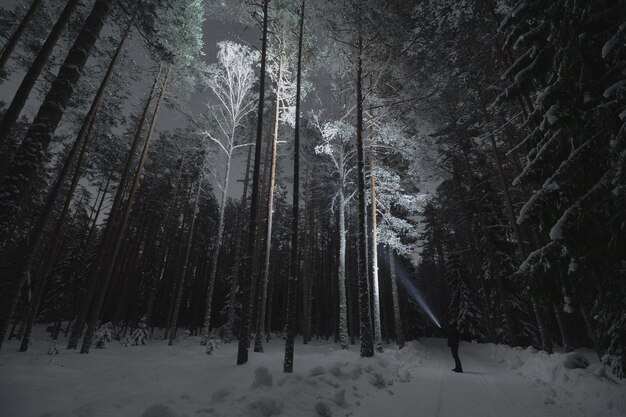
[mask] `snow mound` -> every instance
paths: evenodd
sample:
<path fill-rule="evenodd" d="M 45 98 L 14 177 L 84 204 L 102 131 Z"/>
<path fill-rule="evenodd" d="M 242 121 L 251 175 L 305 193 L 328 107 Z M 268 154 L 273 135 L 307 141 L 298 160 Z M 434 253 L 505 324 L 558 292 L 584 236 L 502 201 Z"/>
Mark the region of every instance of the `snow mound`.
<path fill-rule="evenodd" d="M 285 405 L 279 400 L 274 398 L 268 397 L 261 397 L 249 403 L 249 408 L 251 412 L 251 417 L 269 417 L 276 416 L 280 415 Z"/>
<path fill-rule="evenodd" d="M 147 409 L 140 417 L 178 417 L 176 413 L 168 406 L 160 404 L 155 404 Z"/>
<path fill-rule="evenodd" d="M 579 353 L 573 352 L 566 356 L 565 360 L 564 360 L 563 364 L 566 369 L 586 369 L 590 365 L 590 361 L 586 357 Z"/>
<path fill-rule="evenodd" d="M 492 359 L 513 369 L 520 375 L 529 380 L 545 392 L 544 404 L 565 404 L 584 409 L 584 416 L 611 417 L 626 417 L 626 387 L 620 382 L 609 378 L 594 352 L 583 350 L 571 353 L 555 353 L 551 355 L 532 348 L 512 348 L 500 345 L 490 345 Z"/>
<path fill-rule="evenodd" d="M 272 375 L 266 367 L 260 367 L 256 369 L 255 374 L 254 380 L 252 384 L 252 388 L 255 389 L 262 386 L 271 387 L 273 384 L 273 379 Z"/>
<path fill-rule="evenodd" d="M 219 417 L 337 417 L 362 415 L 376 393 L 391 393 L 399 383 L 410 381 L 413 371 L 428 356 L 425 347 L 415 342 L 400 350 L 392 346 L 385 346 L 385 352 L 372 358 L 360 358 L 357 345 L 346 351 L 334 344 L 322 341 L 296 345 L 294 373 L 283 373 L 284 343 L 279 338 L 267 344 L 264 353 L 251 353 L 248 363 L 239 367 L 235 363 L 237 343 L 225 344 L 212 355 L 206 355 L 198 337 L 185 338 L 173 348 L 152 339 L 143 347 L 135 349 L 112 343 L 106 349 L 94 351 L 88 355 L 79 355 L 61 348 L 58 355 L 50 356 L 46 354 L 49 344 L 44 337 L 37 338 L 28 355 L 18 353 L 15 341 L 7 342 L 8 348 L 0 352 L 0 415 L 27 417 L 187 417 L 196 416 Z M 66 341 L 59 341 L 62 347 Z"/>

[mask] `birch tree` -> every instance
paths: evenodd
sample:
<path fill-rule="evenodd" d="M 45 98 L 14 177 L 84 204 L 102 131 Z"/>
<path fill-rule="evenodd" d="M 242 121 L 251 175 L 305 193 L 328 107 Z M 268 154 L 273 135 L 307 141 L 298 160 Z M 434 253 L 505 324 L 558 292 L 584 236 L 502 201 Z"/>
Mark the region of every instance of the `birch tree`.
<path fill-rule="evenodd" d="M 209 105 L 209 116 L 216 126 L 216 132 L 205 131 L 204 135 L 217 150 L 217 154 L 225 159 L 223 176 L 218 183 L 222 195 L 219 205 L 219 209 L 216 242 L 212 249 L 211 258 L 211 267 L 208 278 L 205 313 L 202 331 L 201 344 L 206 345 L 209 336 L 212 306 L 213 290 L 216 278 L 224 231 L 224 215 L 228 198 L 232 159 L 236 151 L 251 144 L 242 142 L 239 134 L 244 121 L 254 110 L 255 100 L 251 93 L 253 88 L 257 81 L 255 72 L 259 59 L 259 54 L 249 47 L 228 41 L 218 43 L 218 63 L 210 68 L 207 77 L 207 83 L 218 103 L 214 105 Z M 231 278 L 230 287 L 231 298 L 236 291 L 236 280 Z M 232 333 L 232 328 L 225 331 Z"/>

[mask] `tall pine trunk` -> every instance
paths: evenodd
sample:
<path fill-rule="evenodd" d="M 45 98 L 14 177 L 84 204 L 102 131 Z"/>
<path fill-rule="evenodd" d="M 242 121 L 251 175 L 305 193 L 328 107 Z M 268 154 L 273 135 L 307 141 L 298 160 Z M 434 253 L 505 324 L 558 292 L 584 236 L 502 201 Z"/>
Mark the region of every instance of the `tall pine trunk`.
<path fill-rule="evenodd" d="M 394 251 L 392 247 L 388 245 L 388 252 L 390 276 L 393 303 L 394 321 L 394 327 L 396 340 L 400 349 L 405 346 L 405 340 L 400 309 L 399 296 L 398 292 L 396 268 Z"/>
<path fill-rule="evenodd" d="M 97 278 L 114 228 L 115 218 L 119 211 L 135 154 L 140 142 L 141 135 L 160 76 L 161 68 L 159 70 L 154 80 L 150 91 L 147 97 L 131 146 L 119 183 L 101 241 L 98 248 L 94 265 L 92 265 L 90 274 L 87 283 L 87 291 L 72 330 L 68 344 L 67 349 L 76 349 L 91 306 L 91 302 L 97 286 Z"/>
<path fill-rule="evenodd" d="M 134 20 L 134 16 L 129 22 L 125 32 L 113 56 L 79 132 L 48 197 L 44 208 L 31 234 L 18 269 L 19 275 L 11 296 L 12 300 L 7 314 L 12 315 L 25 282 L 30 274 L 32 259 L 41 244 L 45 228 L 52 218 L 54 207 L 62 191 L 63 185 L 77 157 L 81 160 L 84 156 L 87 139 L 91 133 L 94 121 L 108 85 L 131 29 Z M 68 198 L 71 199 L 76 183 L 70 190 Z M 0 347 L 3 336 L 2 330 L 0 330 Z M 0 329 L 6 328 L 5 324 L 0 322 Z M 80 167 L 79 161 L 76 168 L 76 176 Z"/>
<path fill-rule="evenodd" d="M 367 269 L 367 231 L 365 191 L 365 172 L 363 126 L 363 93 L 362 89 L 363 75 L 363 63 L 362 59 L 363 47 L 363 42 L 361 34 L 359 32 L 357 42 L 357 73 L 356 80 L 357 118 L 356 122 L 357 166 L 358 222 L 358 261 L 357 265 L 359 309 L 360 323 L 360 332 L 361 344 L 360 353 L 362 357 L 370 357 L 374 355 L 374 347 L 372 337 L 372 326 L 370 308 L 370 299 Z"/>
<path fill-rule="evenodd" d="M 520 259 L 520 263 L 524 261 L 528 255 L 524 247 L 521 230 L 517 222 L 507 181 L 504 173 L 503 166 L 495 139 L 493 134 L 489 134 L 491 148 L 505 201 L 506 210 L 510 225 L 516 238 L 517 248 Z M 550 339 L 542 309 L 536 296 L 531 296 L 531 303 L 539 332 L 543 349 L 549 353 L 553 352 L 552 344 Z M 481 101 L 482 110 L 486 120 L 490 120 L 482 94 L 479 88 L 479 97 Z"/>
<path fill-rule="evenodd" d="M 181 274 L 180 282 L 176 291 L 175 302 L 172 312 L 171 326 L 170 331 L 168 345 L 172 346 L 174 342 L 178 323 L 178 319 L 182 297 L 186 281 L 187 272 L 191 250 L 199 202 L 202 186 L 202 179 L 201 177 L 202 173 L 200 173 L 200 177 L 198 181 L 198 185 L 194 204 L 189 234 L 187 241 L 186 249 Z"/>
<path fill-rule="evenodd" d="M 277 152 L 278 133 L 279 131 L 281 90 L 282 82 L 282 51 L 280 51 L 280 58 L 277 77 L 278 81 L 276 95 L 275 114 L 273 136 L 271 147 L 271 151 L 269 182 L 267 194 L 267 201 L 265 231 L 264 265 L 263 274 L 261 278 L 258 299 L 258 308 L 254 352 L 263 352 L 263 347 L 265 335 L 265 323 L 267 302 L 267 290 L 269 275 L 271 248 L 271 239 L 273 219 L 273 206 L 275 183 Z"/>
<path fill-rule="evenodd" d="M 378 243 L 377 234 L 377 205 L 374 166 L 373 149 L 369 154 L 370 170 L 371 211 L 371 240 L 370 244 L 371 252 L 372 290 L 374 322 L 374 343 L 377 352 L 383 352 L 381 325 L 380 300 L 379 288 L 378 263 L 378 256 L 377 247 Z"/>
<path fill-rule="evenodd" d="M 224 231 L 225 225 L 225 213 L 229 190 L 230 174 L 232 159 L 232 155 L 235 132 L 235 126 L 233 128 L 229 142 L 230 144 L 225 170 L 222 196 L 219 208 L 218 231 L 211 259 L 211 267 L 208 279 L 204 319 L 201 334 L 201 345 L 206 345 L 208 341 L 210 330 L 210 326 L 212 311 L 212 305 L 213 293 L 217 274 L 219 259 L 223 244 Z"/>
<path fill-rule="evenodd" d="M 35 283 L 35 289 L 33 294 L 33 298 L 29 306 L 20 348 L 20 352 L 27 351 L 30 341 L 30 337 L 37 315 L 46 286 L 53 273 L 53 270 L 57 259 L 60 254 L 61 242 L 59 238 L 75 192 L 79 179 L 85 154 L 90 141 L 86 140 L 83 143 L 70 186 L 59 218 L 51 235 L 52 243 L 43 270 L 43 272 Z"/>
<path fill-rule="evenodd" d="M 241 264 L 240 260 L 241 246 L 240 240 L 241 241 L 244 235 L 243 233 L 238 233 L 239 238 L 236 244 L 234 260 L 236 260 L 233 269 L 229 286 L 227 320 L 225 326 L 224 338 L 227 343 L 230 343 L 234 338 L 234 328 L 236 316 L 236 308 L 237 292 L 239 284 L 239 277 Z M 238 221 L 242 220 L 240 217 L 247 206 L 248 186 L 250 173 L 250 168 L 252 156 L 252 147 L 249 147 L 248 152 L 245 175 L 244 180 L 242 196 L 240 204 L 240 210 L 237 216 Z"/>
<path fill-rule="evenodd" d="M 0 151 L 8 151 L 12 146 L 10 138 L 10 134 L 37 80 L 45 67 L 54 48 L 79 3 L 79 0 L 68 0 L 65 7 L 50 32 L 47 38 L 31 64 L 3 117 L 0 127 Z M 4 158 L 0 164 L 0 178 L 5 173 L 9 163 L 9 158 Z M 3 65 L 0 60 L 0 70 Z M 35 0 L 34 5 L 40 1 Z"/>
<path fill-rule="evenodd" d="M 169 66 L 158 98 L 150 125 L 136 171 L 133 182 L 130 189 L 127 202 L 115 242 L 113 246 L 112 254 L 107 266 L 92 307 L 87 330 L 81 349 L 81 353 L 88 353 L 90 349 L 95 329 L 96 323 L 99 317 L 104 301 L 110 280 L 114 270 L 130 215 L 138 187 L 152 137 L 156 126 L 156 122 L 163 99 L 168 86 L 171 70 L 171 66 Z"/>
<path fill-rule="evenodd" d="M 261 64 L 259 92 L 259 103 L 257 119 L 257 131 L 253 173 L 252 195 L 250 211 L 250 219 L 248 229 L 248 237 L 245 270 L 243 284 L 241 326 L 237 357 L 237 365 L 245 364 L 248 360 L 249 339 L 250 335 L 253 304 L 252 293 L 255 273 L 252 262 L 255 257 L 255 248 L 257 221 L 257 213 L 259 202 L 258 188 L 259 188 L 260 165 L 263 130 L 263 120 L 265 93 L 265 84 L 267 53 L 268 19 L 268 8 L 269 0 L 263 0 L 263 33 L 261 53 Z"/>
<path fill-rule="evenodd" d="M 345 181 L 343 171 L 341 174 L 341 189 L 339 193 L 339 221 L 338 219 L 339 239 L 338 280 L 339 304 L 339 338 L 342 349 L 347 350 L 349 345 L 349 341 L 347 316 L 346 277 L 346 234 L 345 213 L 346 205 L 343 185 Z"/>
<path fill-rule="evenodd" d="M 69 52 L 39 110 L 28 130 L 24 139 L 11 162 L 7 172 L 0 184 L 0 210 L 3 214 L 0 219 L 0 242 L 6 240 L 8 236 L 4 236 L 8 230 L 7 226 L 13 222 L 29 192 L 32 183 L 43 164 L 45 154 L 53 135 L 57 128 L 74 92 L 74 88 L 82 74 L 83 69 L 100 33 L 115 0 L 97 0 Z"/>
<path fill-rule="evenodd" d="M 295 120 L 294 149 L 294 173 L 292 211 L 291 262 L 290 274 L 288 282 L 287 299 L 287 336 L 285 348 L 284 372 L 293 372 L 293 365 L 295 330 L 296 290 L 300 275 L 300 264 L 298 256 L 299 252 L 298 244 L 299 242 L 299 215 L 300 161 L 300 112 L 301 90 L 302 66 L 302 56 L 304 29 L 305 7 L 305 0 L 302 0 L 300 15 L 300 26 L 298 56 Z"/>
<path fill-rule="evenodd" d="M 33 0 L 30 6 L 15 31 L 3 46 L 0 52 L 0 72 L 3 70 L 11 55 L 18 43 L 20 39 L 34 15 L 42 0 Z"/>

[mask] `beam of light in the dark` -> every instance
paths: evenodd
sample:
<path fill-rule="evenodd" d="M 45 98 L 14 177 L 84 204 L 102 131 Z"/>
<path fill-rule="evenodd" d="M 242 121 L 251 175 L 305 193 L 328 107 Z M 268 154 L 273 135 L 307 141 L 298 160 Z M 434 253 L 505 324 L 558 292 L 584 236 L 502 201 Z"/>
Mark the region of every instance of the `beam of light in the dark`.
<path fill-rule="evenodd" d="M 399 282 L 405 290 L 411 299 L 415 302 L 437 327 L 441 328 L 441 325 L 435 315 L 426 302 L 421 292 L 414 283 L 413 283 L 401 262 L 396 262 L 395 259 L 391 259 L 390 262 L 395 262 L 396 270 L 396 275 Z"/>

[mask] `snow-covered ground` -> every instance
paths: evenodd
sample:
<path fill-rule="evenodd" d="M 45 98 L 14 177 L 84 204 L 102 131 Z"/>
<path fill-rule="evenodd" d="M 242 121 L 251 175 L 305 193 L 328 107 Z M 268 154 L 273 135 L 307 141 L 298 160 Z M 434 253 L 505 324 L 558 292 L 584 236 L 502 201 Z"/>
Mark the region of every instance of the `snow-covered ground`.
<path fill-rule="evenodd" d="M 106 350 L 94 350 L 88 356 L 64 350 L 62 341 L 59 355 L 47 356 L 48 344 L 41 336 L 28 353 L 18 353 L 16 342 L 8 342 L 0 353 L 0 417 L 121 417 L 246 416 L 259 417 L 280 416 L 429 417 L 474 416 L 513 417 L 524 416 L 611 417 L 626 416 L 626 385 L 616 383 L 605 376 L 593 355 L 584 353 L 593 363 L 588 369 L 568 369 L 563 366 L 566 355 L 546 355 L 536 352 L 491 345 L 462 344 L 460 352 L 465 374 L 451 373 L 453 362 L 444 341 L 432 339 L 412 343 L 401 351 L 389 346 L 384 353 L 372 359 L 359 359 L 357 346 L 346 352 L 332 344 L 318 343 L 296 346 L 295 373 L 282 374 L 283 342 L 278 340 L 270 343 L 263 354 L 251 353 L 248 365 L 235 366 L 236 344 L 220 345 L 213 355 L 206 355 L 195 337 L 184 340 L 169 348 L 165 342 L 153 342 L 143 347 L 124 347 L 114 341 Z"/>

